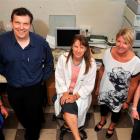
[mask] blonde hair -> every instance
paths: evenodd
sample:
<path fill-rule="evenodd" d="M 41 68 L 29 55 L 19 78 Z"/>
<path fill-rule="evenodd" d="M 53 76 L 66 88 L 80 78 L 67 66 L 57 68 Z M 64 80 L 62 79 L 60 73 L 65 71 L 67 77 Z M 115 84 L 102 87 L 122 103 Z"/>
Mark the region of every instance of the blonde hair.
<path fill-rule="evenodd" d="M 131 28 L 124 28 L 120 29 L 118 33 L 116 35 L 116 41 L 120 36 L 124 36 L 123 37 L 127 44 L 129 44 L 132 48 L 134 41 L 134 30 Z"/>

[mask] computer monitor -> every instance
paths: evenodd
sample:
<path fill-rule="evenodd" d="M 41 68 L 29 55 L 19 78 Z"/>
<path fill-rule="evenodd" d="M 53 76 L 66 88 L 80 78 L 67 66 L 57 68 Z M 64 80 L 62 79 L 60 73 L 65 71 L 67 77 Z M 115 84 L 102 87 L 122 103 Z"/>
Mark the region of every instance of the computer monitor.
<path fill-rule="evenodd" d="M 71 44 L 73 39 L 76 34 L 80 34 L 80 28 L 70 27 L 57 27 L 56 30 L 56 36 L 55 34 L 56 42 L 56 48 L 59 48 L 66 49 L 70 48 Z"/>

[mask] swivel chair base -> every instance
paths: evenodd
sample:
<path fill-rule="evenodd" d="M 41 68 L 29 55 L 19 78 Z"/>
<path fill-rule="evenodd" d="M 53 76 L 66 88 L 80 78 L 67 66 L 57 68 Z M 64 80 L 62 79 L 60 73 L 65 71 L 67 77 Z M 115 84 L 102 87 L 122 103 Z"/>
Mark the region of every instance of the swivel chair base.
<path fill-rule="evenodd" d="M 64 135 L 67 133 L 71 133 L 71 130 L 68 128 L 64 127 L 64 126 L 63 124 L 60 128 L 60 135 L 59 140 L 63 140 Z M 86 127 L 82 126 L 80 128 L 79 126 L 80 137 L 81 135 L 81 140 L 83 140 L 87 139 L 87 133 L 85 132 L 85 128 Z M 53 116 L 52 120 L 55 121 L 60 120 L 64 121 L 62 116 L 56 117 L 58 116 L 53 115 Z M 90 113 L 87 113 L 86 118 L 86 120 L 89 120 L 90 118 Z M 60 127 L 60 124 L 59 125 Z"/>
<path fill-rule="evenodd" d="M 63 140 L 64 135 L 67 133 L 71 133 L 71 130 L 69 128 L 65 128 L 64 126 L 65 125 L 61 126 L 60 131 L 60 140 Z M 87 139 L 87 134 L 84 129 L 86 128 L 83 126 L 79 128 L 80 136 L 81 136 L 81 140 Z"/>

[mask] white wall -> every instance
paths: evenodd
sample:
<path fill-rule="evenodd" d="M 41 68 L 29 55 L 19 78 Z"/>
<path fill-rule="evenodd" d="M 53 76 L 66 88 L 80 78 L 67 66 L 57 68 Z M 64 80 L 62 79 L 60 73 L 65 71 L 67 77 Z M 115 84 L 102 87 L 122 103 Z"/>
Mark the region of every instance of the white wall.
<path fill-rule="evenodd" d="M 113 38 L 121 26 L 123 17 L 123 12 L 125 4 L 125 0 L 0 0 L 0 20 L 4 21 L 4 24 L 7 30 L 9 27 L 10 16 L 13 9 L 14 8 L 23 6 L 29 9 L 33 13 L 34 17 L 34 21 L 35 31 L 40 34 L 44 36 L 46 36 L 46 35 L 49 30 L 49 15 L 76 15 L 76 23 L 77 27 L 82 27 L 80 26 L 86 27 L 90 27 L 92 33 L 96 34 L 100 34 L 107 35 L 110 39 Z"/>

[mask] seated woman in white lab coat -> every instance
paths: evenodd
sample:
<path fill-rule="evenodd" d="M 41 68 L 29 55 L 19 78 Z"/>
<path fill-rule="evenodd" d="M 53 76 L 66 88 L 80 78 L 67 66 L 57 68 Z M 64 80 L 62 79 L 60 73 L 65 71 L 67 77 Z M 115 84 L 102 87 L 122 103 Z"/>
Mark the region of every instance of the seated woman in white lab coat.
<path fill-rule="evenodd" d="M 84 36 L 80 35 L 76 35 L 73 40 L 71 48 L 69 52 L 63 54 L 59 57 L 55 72 L 55 87 L 56 85 L 57 98 L 55 102 L 55 110 L 56 116 L 60 114 L 61 111 L 63 113 L 63 117 L 65 121 L 66 122 L 65 127 L 69 127 L 75 139 L 76 140 L 81 140 L 78 128 L 84 125 L 86 116 L 86 114 L 90 106 L 92 98 L 91 92 L 93 91 L 96 75 L 96 64 L 94 59 L 92 58 L 89 45 L 88 44 L 87 40 Z"/>

